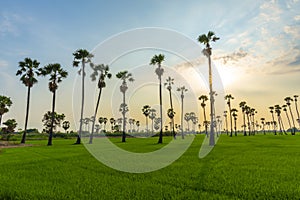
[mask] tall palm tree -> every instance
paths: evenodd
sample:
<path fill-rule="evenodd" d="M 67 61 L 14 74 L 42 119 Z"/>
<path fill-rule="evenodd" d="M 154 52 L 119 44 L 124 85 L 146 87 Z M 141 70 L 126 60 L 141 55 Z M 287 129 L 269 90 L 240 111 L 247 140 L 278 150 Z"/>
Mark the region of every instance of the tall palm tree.
<path fill-rule="evenodd" d="M 149 120 L 150 118 L 152 122 L 151 129 L 153 135 L 154 133 L 153 127 L 154 125 L 153 120 L 155 119 L 156 115 L 156 110 L 152 108 L 150 109 Z"/>
<path fill-rule="evenodd" d="M 286 97 L 284 100 L 286 101 L 286 104 L 289 108 L 290 113 L 292 121 L 293 127 L 292 126 L 291 130 L 292 133 L 290 134 L 295 135 L 295 128 L 296 130 L 294 118 L 291 108 L 291 101 L 292 101 L 294 100 L 290 97 Z"/>
<path fill-rule="evenodd" d="M 214 99 L 212 82 L 212 76 L 211 61 L 212 49 L 210 45 L 210 42 L 215 42 L 221 38 L 216 37 L 214 32 L 210 31 L 209 31 L 207 35 L 205 34 L 203 34 L 198 37 L 198 41 L 203 44 L 205 45 L 205 47 L 202 52 L 208 58 L 209 72 L 209 80 L 210 98 L 210 113 L 211 117 L 210 136 L 209 146 L 213 146 L 215 145 L 214 134 L 214 125 L 213 127 L 214 119 Z"/>
<path fill-rule="evenodd" d="M 184 118 L 184 119 L 187 123 L 187 131 L 189 134 L 189 122 L 191 118 L 190 117 L 190 113 L 185 113 Z"/>
<path fill-rule="evenodd" d="M 243 130 L 244 136 L 247 136 L 246 131 L 246 126 L 245 111 L 245 107 L 246 103 L 247 102 L 243 101 L 242 102 L 241 101 L 239 105 L 242 110 L 243 118 Z"/>
<path fill-rule="evenodd" d="M 20 79 L 22 82 L 27 88 L 27 105 L 26 112 L 25 123 L 24 134 L 23 132 L 21 143 L 24 144 L 26 140 L 27 126 L 29 114 L 30 93 L 32 86 L 38 82 L 35 76 L 39 74 L 39 64 L 40 64 L 37 60 L 33 60 L 29 58 L 25 58 L 24 61 L 20 61 L 19 64 L 19 69 L 16 74 L 17 76 L 20 75 L 21 77 Z"/>
<path fill-rule="evenodd" d="M 0 95 L 0 125 L 1 127 L 2 118 L 3 114 L 7 113 L 9 111 L 9 107 L 12 105 L 12 101 L 11 101 L 10 97 Z"/>
<path fill-rule="evenodd" d="M 85 73 L 85 64 L 90 63 L 93 56 L 93 55 L 88 52 L 87 50 L 83 49 L 77 49 L 73 54 L 74 58 L 73 63 L 73 67 L 78 67 L 81 62 L 81 68 L 78 72 L 82 75 L 82 93 L 81 106 L 80 121 L 80 125 L 78 135 L 75 144 L 80 144 L 81 142 L 81 138 L 83 118 L 84 108 L 84 92 L 85 92 L 84 88 L 85 84 L 84 85 Z"/>
<path fill-rule="evenodd" d="M 232 116 L 234 120 L 234 128 L 235 136 L 237 136 L 237 127 L 236 123 L 237 119 L 237 114 L 238 110 L 236 108 L 232 108 L 231 110 Z"/>
<path fill-rule="evenodd" d="M 142 109 L 142 111 L 146 118 L 146 131 L 148 135 L 148 116 L 150 115 L 150 111 L 151 107 L 148 105 L 144 105 Z M 153 128 L 153 125 L 152 126 Z"/>
<path fill-rule="evenodd" d="M 175 134 L 174 125 L 174 117 L 176 113 L 175 112 L 171 107 L 169 110 L 168 108 L 167 114 L 171 121 L 170 124 L 170 128 L 172 128 L 172 133 L 174 140 L 176 138 Z"/>
<path fill-rule="evenodd" d="M 255 135 L 256 131 L 255 126 L 255 114 L 258 112 L 254 109 L 256 108 L 250 108 L 250 116 L 253 118 L 250 118 L 252 122 L 251 121 L 252 127 L 252 131 L 253 133 L 251 134 Z"/>
<path fill-rule="evenodd" d="M 49 64 L 39 70 L 40 74 L 43 76 L 45 76 L 50 75 L 49 82 L 49 84 L 48 84 L 50 92 L 52 92 L 53 96 L 52 101 L 52 115 L 50 131 L 48 141 L 48 146 L 52 146 L 53 128 L 55 113 L 55 108 L 56 90 L 58 89 L 58 85 L 62 80 L 62 79 L 66 78 L 68 74 L 67 71 L 64 70 L 59 63 L 54 63 L 56 64 Z"/>
<path fill-rule="evenodd" d="M 277 115 L 279 128 L 280 133 L 282 134 L 283 131 L 286 135 L 286 133 L 282 122 L 281 115 L 281 109 L 282 109 L 279 105 L 275 105 L 275 107 L 274 105 L 275 111 Z"/>
<path fill-rule="evenodd" d="M 112 116 L 112 118 L 110 118 L 110 121 L 109 119 L 111 126 L 111 132 L 113 132 L 114 128 L 115 120 Z"/>
<path fill-rule="evenodd" d="M 171 110 L 173 114 L 175 115 L 174 108 L 173 110 L 172 96 L 171 92 L 172 88 L 172 86 L 174 83 L 174 79 L 169 76 L 166 80 L 165 87 L 166 85 L 169 92 L 170 102 L 170 104 Z M 174 139 L 175 137 L 175 133 L 174 120 L 174 116 L 171 118 L 170 118 L 171 120 L 172 132 Z"/>
<path fill-rule="evenodd" d="M 269 107 L 272 118 L 273 123 L 273 127 L 274 135 L 277 135 L 276 130 L 276 126 L 274 122 L 275 122 L 274 115 L 274 108 L 275 107 L 271 106 Z"/>
<path fill-rule="evenodd" d="M 126 103 L 125 102 L 125 94 L 128 88 L 127 83 L 127 81 L 131 82 L 135 81 L 134 80 L 131 73 L 128 73 L 128 71 L 121 71 L 117 73 L 116 76 L 118 79 L 122 80 L 122 85 L 121 83 L 120 90 L 122 94 L 123 92 L 123 103 L 121 105 L 122 112 L 123 118 L 123 127 L 122 142 L 125 142 L 126 140 L 126 136 L 125 132 L 126 124 L 125 115 L 127 111 L 128 113 L 128 108 Z"/>
<path fill-rule="evenodd" d="M 98 75 L 99 75 L 99 77 L 97 85 L 99 90 L 96 106 L 94 113 L 94 119 L 95 119 L 97 114 L 100 101 L 102 90 L 106 85 L 105 79 L 107 78 L 110 79 L 112 75 L 113 74 L 109 73 L 109 66 L 107 65 L 102 64 L 98 65 L 94 65 L 92 62 L 90 65 L 93 71 L 93 72 L 90 76 L 92 81 L 94 81 L 96 80 Z M 92 144 L 93 136 L 94 132 L 95 120 L 93 120 L 92 127 L 92 131 L 90 135 L 89 144 Z"/>
<path fill-rule="evenodd" d="M 298 95 L 294 95 L 294 99 L 296 111 L 298 119 L 296 120 L 298 123 L 300 127 L 300 119 L 298 107 L 297 103 L 297 99 L 299 96 Z"/>
<path fill-rule="evenodd" d="M 290 118 L 287 111 L 287 105 L 285 104 L 286 105 L 282 105 L 282 111 L 284 111 L 286 115 L 290 129 L 291 133 L 291 135 L 294 135 L 293 129 Z"/>
<path fill-rule="evenodd" d="M 265 123 L 265 118 L 260 118 L 262 125 L 262 129 L 265 136 L 265 127 L 266 121 Z"/>
<path fill-rule="evenodd" d="M 225 110 L 223 115 L 225 119 L 225 124 L 227 137 L 228 135 L 228 124 L 227 111 L 226 112 Z"/>
<path fill-rule="evenodd" d="M 151 60 L 150 63 L 150 65 L 155 65 L 157 64 L 158 66 L 155 71 L 156 75 L 157 74 L 159 81 L 159 91 L 160 109 L 160 127 L 160 131 L 158 143 L 162 143 L 163 141 L 162 129 L 163 125 L 162 120 L 162 87 L 161 78 L 163 74 L 164 70 L 161 66 L 161 64 L 164 60 L 164 55 L 162 54 L 158 54 L 160 55 L 154 55 Z"/>
<path fill-rule="evenodd" d="M 184 87 L 186 86 L 182 86 L 182 87 L 177 88 L 177 92 L 178 90 L 181 94 L 181 131 L 182 139 L 184 139 L 183 126 L 183 104 L 184 96 L 184 92 L 185 92 L 189 91 Z"/>
<path fill-rule="evenodd" d="M 140 121 L 136 121 L 137 131 L 138 133 L 139 131 Z"/>
<path fill-rule="evenodd" d="M 232 117 L 231 104 L 231 100 L 235 99 L 234 98 L 231 94 L 229 94 L 225 96 L 225 100 L 227 100 L 227 104 L 229 109 L 229 113 L 230 125 L 230 129 L 231 129 L 230 133 L 230 137 L 232 137 L 233 128 L 232 121 Z"/>
<path fill-rule="evenodd" d="M 106 132 L 106 125 L 108 120 L 105 116 L 103 119 L 104 127 L 104 132 Z"/>
<path fill-rule="evenodd" d="M 250 121 L 251 108 L 247 105 L 245 105 L 245 113 L 247 117 L 248 132 L 249 137 L 251 134 L 251 119 Z"/>
<path fill-rule="evenodd" d="M 206 95 L 202 95 L 197 99 L 201 101 L 202 101 L 201 104 L 201 106 L 203 110 L 204 121 L 207 121 L 206 115 L 206 111 L 205 106 L 206 106 L 205 102 L 208 101 L 208 97 Z M 205 133 L 207 137 L 208 135 L 208 130 L 207 123 L 205 123 Z"/>

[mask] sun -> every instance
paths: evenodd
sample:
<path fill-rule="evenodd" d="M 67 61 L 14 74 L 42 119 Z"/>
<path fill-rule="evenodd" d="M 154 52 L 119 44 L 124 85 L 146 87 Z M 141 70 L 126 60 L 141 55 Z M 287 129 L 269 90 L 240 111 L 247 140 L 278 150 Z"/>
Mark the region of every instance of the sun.
<path fill-rule="evenodd" d="M 242 78 L 242 76 L 241 72 L 237 69 L 232 67 L 229 67 L 220 63 L 217 63 L 216 61 L 215 65 L 221 79 L 222 83 L 225 88 L 231 87 L 232 86 L 238 82 L 238 80 Z"/>

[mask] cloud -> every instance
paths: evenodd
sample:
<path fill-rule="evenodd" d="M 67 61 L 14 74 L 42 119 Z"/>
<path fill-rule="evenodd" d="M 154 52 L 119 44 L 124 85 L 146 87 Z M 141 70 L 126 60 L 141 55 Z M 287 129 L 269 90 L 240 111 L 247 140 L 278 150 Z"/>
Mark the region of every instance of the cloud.
<path fill-rule="evenodd" d="M 247 56 L 248 54 L 247 52 L 242 49 L 239 49 L 239 50 L 229 54 L 222 56 L 218 57 L 214 57 L 214 59 L 218 60 L 222 60 L 223 62 L 223 64 L 227 64 L 228 62 L 232 62 L 236 63 L 237 62 L 241 59 Z"/>
<path fill-rule="evenodd" d="M 295 17 L 294 15 L 294 20 L 296 21 L 300 21 L 300 15 L 296 15 Z"/>
<path fill-rule="evenodd" d="M 8 62 L 4 60 L 0 60 L 0 68 L 7 67 L 8 66 Z"/>
<path fill-rule="evenodd" d="M 290 66 L 300 66 L 300 54 L 296 56 L 296 58 L 291 62 L 287 64 Z"/>
<path fill-rule="evenodd" d="M 18 36 L 20 33 L 20 25 L 25 24 L 32 21 L 32 19 L 31 17 L 23 16 L 18 15 L 20 14 L 2 12 L 0 14 L 0 36 L 5 36 L 11 34 L 15 36 Z"/>

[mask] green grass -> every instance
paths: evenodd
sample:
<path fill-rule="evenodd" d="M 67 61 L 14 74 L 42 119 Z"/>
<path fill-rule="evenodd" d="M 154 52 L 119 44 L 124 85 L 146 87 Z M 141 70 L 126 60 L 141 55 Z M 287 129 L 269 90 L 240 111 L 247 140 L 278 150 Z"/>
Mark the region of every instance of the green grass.
<path fill-rule="evenodd" d="M 36 146 L 0 150 L 0 199 L 300 199 L 300 135 L 290 136 L 257 135 L 248 137 L 239 136 L 233 137 L 222 136 L 213 150 L 207 157 L 199 160 L 198 155 L 203 136 L 197 136 L 190 148 L 176 161 L 170 166 L 154 172 L 142 174 L 133 174 L 117 171 L 102 164 L 92 157 L 82 145 L 73 145 L 75 140 L 59 139 L 54 139 L 53 146 L 48 147 L 45 140 L 39 141 L 28 141 Z M 142 139 L 128 138 L 126 144 L 119 142 L 120 138 L 112 138 L 113 142 L 120 147 L 135 152 L 146 152 L 158 149 L 164 146 L 156 144 L 157 138 Z"/>

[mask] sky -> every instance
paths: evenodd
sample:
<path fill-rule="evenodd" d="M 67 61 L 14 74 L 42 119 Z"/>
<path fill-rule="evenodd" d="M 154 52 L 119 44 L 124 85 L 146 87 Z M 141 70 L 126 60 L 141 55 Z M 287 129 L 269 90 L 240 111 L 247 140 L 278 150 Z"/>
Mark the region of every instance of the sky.
<path fill-rule="evenodd" d="M 222 86 L 218 90 L 216 115 L 221 115 L 226 108 L 223 99 L 225 94 L 232 94 L 235 98 L 231 104 L 237 109 L 240 101 L 246 101 L 249 106 L 258 110 L 257 119 L 264 117 L 268 122 L 272 119 L 267 107 L 277 104 L 283 105 L 285 96 L 300 95 L 300 0 L 274 1 L 251 0 L 207 1 L 197 0 L 177 1 L 86 1 L 68 0 L 36 1 L 32 0 L 24 1 L 0 1 L 0 94 L 11 97 L 13 104 L 9 112 L 3 116 L 3 121 L 10 118 L 16 118 L 19 128 L 24 128 L 27 90 L 15 75 L 18 68 L 18 62 L 27 57 L 39 60 L 41 67 L 51 63 L 60 63 L 69 73 L 69 77 L 61 82 L 57 93 L 56 108 L 57 112 L 66 114 L 66 120 L 71 121 L 71 128 L 75 130 L 78 122 L 80 99 L 80 76 L 72 65 L 73 57 L 72 53 L 81 47 L 95 54 L 95 62 L 109 64 L 113 75 L 112 80 L 108 80 L 101 102 L 98 116 L 119 118 L 121 115 L 118 110 L 122 97 L 118 88 L 120 83 L 115 77 L 115 73 L 122 70 L 129 70 L 137 81 L 128 84 L 129 88 L 128 94 L 129 116 L 141 121 L 143 127 L 145 119 L 140 111 L 143 105 L 148 104 L 158 109 L 158 80 L 153 66 L 149 67 L 149 61 L 154 54 L 164 53 L 166 57 L 163 66 L 165 70 L 163 81 L 171 74 L 176 80 L 173 88 L 174 104 L 176 114 L 175 121 L 179 124 L 180 102 L 180 94 L 174 90 L 183 84 L 190 90 L 186 93 L 184 108 L 185 112 L 195 112 L 203 120 L 202 111 L 197 97 L 203 94 L 208 95 L 207 78 L 207 61 L 201 52 L 202 46 L 197 41 L 198 35 L 212 31 L 221 39 L 212 44 L 212 53 L 214 80 Z M 42 128 L 42 115 L 51 108 L 52 95 L 48 90 L 46 78 L 38 77 L 39 83 L 32 88 L 28 128 Z M 85 117 L 92 116 L 97 92 L 96 83 L 86 76 L 87 84 Z M 163 89 L 164 109 L 168 108 L 168 91 Z M 128 52 L 117 55 L 118 50 L 129 48 Z M 119 40 L 129 32 L 129 39 Z M 139 30 L 147 30 L 141 36 Z M 117 56 L 112 59 L 107 58 L 112 55 Z M 144 45 L 153 45 L 149 49 Z M 115 48 L 106 49 L 110 45 Z M 138 44 L 143 47 L 139 51 Z M 242 123 L 241 116 L 238 123 Z"/>

